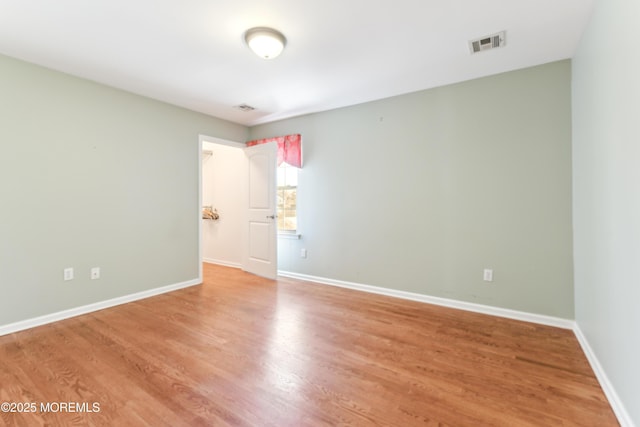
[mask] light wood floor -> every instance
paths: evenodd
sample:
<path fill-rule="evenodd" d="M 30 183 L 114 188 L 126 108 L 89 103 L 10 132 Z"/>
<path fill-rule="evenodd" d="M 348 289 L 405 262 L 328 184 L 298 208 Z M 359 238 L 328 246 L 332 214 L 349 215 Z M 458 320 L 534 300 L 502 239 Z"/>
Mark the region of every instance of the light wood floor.
<path fill-rule="evenodd" d="M 269 281 L 229 268 L 205 265 L 205 284 L 17 333 L 0 337 L 0 402 L 58 402 L 99 403 L 100 413 L 0 413 L 0 425 L 201 426 L 446 426 L 618 426 L 615 418 L 572 332 L 564 330 L 288 279 Z"/>

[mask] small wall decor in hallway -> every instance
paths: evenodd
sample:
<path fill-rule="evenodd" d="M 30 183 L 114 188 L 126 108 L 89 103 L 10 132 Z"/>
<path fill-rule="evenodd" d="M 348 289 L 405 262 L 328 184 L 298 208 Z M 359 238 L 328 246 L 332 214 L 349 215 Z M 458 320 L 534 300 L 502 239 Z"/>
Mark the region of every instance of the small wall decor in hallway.
<path fill-rule="evenodd" d="M 217 209 L 215 209 L 211 206 L 204 206 L 203 209 L 202 217 L 203 219 L 214 220 L 218 220 L 220 217 L 217 211 Z"/>

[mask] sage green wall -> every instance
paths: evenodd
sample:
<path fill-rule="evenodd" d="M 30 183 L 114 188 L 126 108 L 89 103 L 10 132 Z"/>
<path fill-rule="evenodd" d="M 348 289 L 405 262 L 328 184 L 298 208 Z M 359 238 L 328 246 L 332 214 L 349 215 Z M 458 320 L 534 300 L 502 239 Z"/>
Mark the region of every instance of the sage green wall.
<path fill-rule="evenodd" d="M 198 277 L 198 137 L 200 133 L 231 140 L 245 140 L 248 131 L 245 127 L 151 100 L 0 55 L 0 292 L 0 325 L 11 323 L 157 287 L 189 281 Z M 76 279 L 66 282 L 62 280 L 64 267 L 74 267 Z M 95 266 L 101 267 L 102 279 L 89 281 L 89 270 Z"/>
<path fill-rule="evenodd" d="M 637 42 L 640 38 L 640 3 L 621 0 L 598 0 L 596 4 L 594 14 L 581 42 L 573 63 L 573 101 L 574 221 L 576 320 L 634 423 L 640 427 L 640 273 L 640 130 L 639 125 L 640 103 L 640 51 Z"/>
<path fill-rule="evenodd" d="M 300 171 L 298 204 L 300 240 L 290 242 L 291 250 L 283 265 L 293 272 L 571 319 L 573 315 L 571 200 L 571 126 L 570 61 L 563 61 L 536 67 L 354 106 L 257 126 L 250 129 L 252 139 L 299 132 L 303 135 L 304 168 Z M 489 284 L 481 280 L 484 267 L 494 268 L 495 281 Z M 300 248 L 308 249 L 308 259 L 299 258 Z"/>

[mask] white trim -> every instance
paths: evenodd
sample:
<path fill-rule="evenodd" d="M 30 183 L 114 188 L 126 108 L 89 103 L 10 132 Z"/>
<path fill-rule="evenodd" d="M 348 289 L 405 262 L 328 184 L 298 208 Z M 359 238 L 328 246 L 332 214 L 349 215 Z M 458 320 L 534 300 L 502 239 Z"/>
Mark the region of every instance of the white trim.
<path fill-rule="evenodd" d="M 280 239 L 286 239 L 297 240 L 301 239 L 301 234 L 294 232 L 286 232 L 278 231 L 277 238 Z"/>
<path fill-rule="evenodd" d="M 409 292 L 374 286 L 296 273 L 284 271 L 279 271 L 278 274 L 284 277 L 288 277 L 323 284 L 335 286 L 394 297 L 468 311 L 529 322 L 573 330 L 575 323 L 573 320 L 519 311 L 473 303 Z"/>
<path fill-rule="evenodd" d="M 89 313 L 143 299 L 188 287 L 201 284 L 202 280 L 196 279 L 192 280 L 139 292 L 87 305 L 74 308 L 5 325 L 0 325 L 0 336 L 9 334 L 51 323 Z"/>
<path fill-rule="evenodd" d="M 573 331 L 603 390 L 619 422 L 622 427 L 635 427 L 633 422 L 590 345 L 576 322 L 571 320 L 465 302 L 362 284 L 361 284 L 278 270 L 278 275 L 316 283 L 340 287 L 415 301 L 518 320 L 569 329 Z M 193 286 L 203 284 L 200 278 L 119 297 L 38 317 L 0 326 L 0 336 L 6 335 L 24 330 L 93 312 L 139 300 Z M 240 264 L 209 259 L 204 262 L 236 268 L 241 268 Z"/>
<path fill-rule="evenodd" d="M 203 179 L 202 160 L 203 143 L 208 143 L 232 147 L 241 149 L 246 148 L 246 143 L 232 141 L 200 134 L 198 138 L 198 206 L 197 210 L 198 244 L 198 268 L 199 274 L 198 279 L 200 283 L 203 281 L 203 264 L 204 262 L 222 265 L 237 268 L 241 267 L 238 265 L 215 260 L 205 260 L 204 257 L 202 224 L 203 188 L 202 177 Z"/>
<path fill-rule="evenodd" d="M 431 296 L 368 285 L 285 271 L 277 271 L 280 276 L 322 284 L 340 287 L 410 300 L 501 317 L 572 330 L 575 335 L 601 386 L 619 422 L 622 427 L 635 427 L 635 426 L 624 406 L 577 323 L 573 320 L 501 308 Z"/>
<path fill-rule="evenodd" d="M 216 137 L 206 136 L 208 135 L 199 134 L 199 146 L 202 151 L 202 143 L 206 142 L 215 144 L 228 146 L 238 148 L 246 148 L 246 143 L 238 142 L 224 139 Z"/>
<path fill-rule="evenodd" d="M 574 333 L 594 372 L 621 426 L 622 427 L 633 427 L 635 426 L 631 418 L 610 381 L 606 373 L 584 335 L 577 322 L 574 327 Z"/>
<path fill-rule="evenodd" d="M 197 189 L 198 195 L 197 220 L 198 246 L 198 277 L 201 282 L 203 279 L 203 228 L 202 224 L 203 200 L 203 171 L 202 164 L 203 158 L 202 153 L 204 146 L 204 135 L 199 135 L 198 144 L 198 159 L 197 163 L 198 173 L 198 185 Z"/>
<path fill-rule="evenodd" d="M 220 260 L 209 258 L 204 258 L 203 261 L 205 263 L 219 265 L 234 268 L 240 269 L 242 268 L 242 264 L 237 262 L 233 262 Z"/>

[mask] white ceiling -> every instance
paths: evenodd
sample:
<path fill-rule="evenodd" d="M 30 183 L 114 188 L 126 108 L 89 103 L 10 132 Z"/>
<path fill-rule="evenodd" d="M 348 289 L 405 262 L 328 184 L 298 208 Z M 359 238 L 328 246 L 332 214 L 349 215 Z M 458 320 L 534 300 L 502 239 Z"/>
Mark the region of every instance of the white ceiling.
<path fill-rule="evenodd" d="M 572 57 L 593 6 L 592 0 L 194 0 L 0 0 L 0 53 L 245 125 L 254 125 L 293 116 L 345 106 Z M 263 60 L 254 55 L 243 43 L 243 31 L 255 26 L 270 26 L 284 33 L 289 42 L 282 56 L 272 60 Z M 469 55 L 468 40 L 507 30 L 507 44 L 505 48 Z M 246 113 L 232 107 L 244 103 L 257 107 L 255 111 Z"/>

